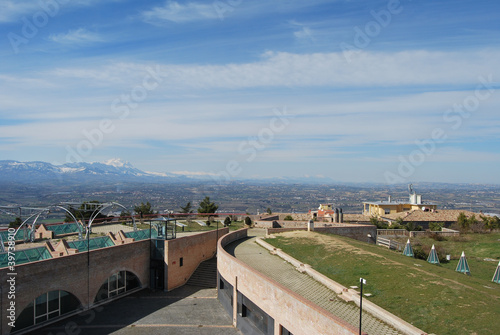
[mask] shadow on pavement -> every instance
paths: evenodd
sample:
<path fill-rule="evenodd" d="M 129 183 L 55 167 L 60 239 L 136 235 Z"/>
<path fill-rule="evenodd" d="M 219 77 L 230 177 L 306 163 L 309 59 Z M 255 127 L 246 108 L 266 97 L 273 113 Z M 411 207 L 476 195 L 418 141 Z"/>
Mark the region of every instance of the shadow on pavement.
<path fill-rule="evenodd" d="M 216 297 L 218 290 L 186 285 L 170 292 L 154 291 L 146 289 L 104 305 L 34 331 L 29 334 L 74 335 L 127 334 L 197 334 L 218 335 L 241 334 L 238 330 L 232 327 L 232 319 L 225 311 Z"/>

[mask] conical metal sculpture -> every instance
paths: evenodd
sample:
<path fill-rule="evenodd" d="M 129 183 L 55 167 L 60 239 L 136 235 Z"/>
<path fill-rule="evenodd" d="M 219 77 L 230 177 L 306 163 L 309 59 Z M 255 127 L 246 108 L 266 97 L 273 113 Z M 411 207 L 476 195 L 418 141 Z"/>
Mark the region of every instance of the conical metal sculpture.
<path fill-rule="evenodd" d="M 462 252 L 461 256 L 456 269 L 457 272 L 466 273 L 464 274 L 470 275 L 470 271 L 466 257 L 464 252 Z"/>
<path fill-rule="evenodd" d="M 414 257 L 414 255 L 412 247 L 410 243 L 410 240 L 408 239 L 404 249 L 403 251 L 403 255 L 410 257 Z"/>
<path fill-rule="evenodd" d="M 492 281 L 497 283 L 500 284 L 500 261 L 499 263 L 494 274 Z"/>
<path fill-rule="evenodd" d="M 431 263 L 432 264 L 440 264 L 438 256 L 434 245 L 432 245 L 432 247 L 428 257 L 427 262 Z"/>

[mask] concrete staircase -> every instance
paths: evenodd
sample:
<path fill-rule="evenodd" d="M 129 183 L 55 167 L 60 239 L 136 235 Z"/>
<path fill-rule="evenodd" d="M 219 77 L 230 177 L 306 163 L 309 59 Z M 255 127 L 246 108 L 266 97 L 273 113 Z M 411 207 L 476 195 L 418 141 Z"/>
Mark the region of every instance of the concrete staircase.
<path fill-rule="evenodd" d="M 189 279 L 186 284 L 192 286 L 204 287 L 209 288 L 213 288 L 217 287 L 217 258 L 215 257 L 205 261 L 200 263 L 200 264 L 193 274 Z"/>

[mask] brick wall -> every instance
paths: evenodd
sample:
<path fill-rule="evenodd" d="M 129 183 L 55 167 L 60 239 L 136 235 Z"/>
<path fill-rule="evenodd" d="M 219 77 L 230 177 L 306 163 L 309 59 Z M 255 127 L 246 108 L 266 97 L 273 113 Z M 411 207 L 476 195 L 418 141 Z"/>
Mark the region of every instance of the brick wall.
<path fill-rule="evenodd" d="M 166 286 L 169 291 L 185 284 L 201 262 L 211 258 L 216 254 L 217 239 L 229 232 L 229 228 L 222 228 L 222 229 L 210 231 L 194 235 L 182 237 L 165 242 L 165 261 L 167 268 Z M 181 264 L 181 257 L 182 259 L 182 267 Z"/>
<path fill-rule="evenodd" d="M 16 279 L 15 289 L 16 293 L 15 300 L 9 300 L 4 285 L 7 279 L 8 269 L 1 269 L 0 280 L 2 284 L 2 305 L 0 314 L 2 319 L 2 334 L 7 334 L 11 331 L 7 323 L 6 310 L 10 301 L 15 301 L 16 311 L 16 318 L 27 305 L 37 297 L 46 292 L 56 290 L 63 290 L 71 293 L 77 297 L 84 308 L 91 306 L 100 287 L 109 276 L 119 271 L 124 270 L 134 273 L 139 279 L 143 287 L 147 287 L 149 283 L 149 239 L 119 246 L 105 248 L 51 259 L 19 265 L 15 267 Z M 88 265 L 90 259 L 90 268 Z"/>
<path fill-rule="evenodd" d="M 225 236 L 219 240 L 218 253 L 218 270 L 220 275 L 233 286 L 235 293 L 232 297 L 237 297 L 237 292 L 241 293 L 274 319 L 275 329 L 274 334 L 279 334 L 280 324 L 295 334 L 357 334 L 358 330 L 325 310 L 317 306 L 278 283 L 262 275 L 225 251 L 223 247 L 234 240 L 245 237 L 247 230 L 239 230 Z M 236 323 L 236 301 L 233 305 L 233 322 Z"/>
<path fill-rule="evenodd" d="M 91 307 L 101 285 L 113 274 L 123 270 L 131 272 L 138 277 L 143 287 L 149 287 L 150 265 L 150 240 L 144 240 L 95 250 L 88 252 L 83 252 L 20 265 L 15 267 L 16 289 L 15 305 L 17 317 L 24 309 L 34 299 L 44 293 L 55 290 L 63 290 L 69 292 L 78 298 L 84 309 Z M 221 229 L 165 241 L 165 261 L 167 265 L 167 281 L 169 290 L 183 285 L 196 269 L 199 263 L 214 256 L 217 245 L 217 238 L 228 233 L 229 228 Z M 2 287 L 1 298 L 2 302 L 0 314 L 1 320 L 1 334 L 8 334 L 10 330 L 6 316 L 6 310 L 10 302 L 6 288 L 7 275 L 9 272 L 6 268 L 1 270 L 0 277 Z M 181 267 L 179 261 L 183 257 L 183 266 Z"/>

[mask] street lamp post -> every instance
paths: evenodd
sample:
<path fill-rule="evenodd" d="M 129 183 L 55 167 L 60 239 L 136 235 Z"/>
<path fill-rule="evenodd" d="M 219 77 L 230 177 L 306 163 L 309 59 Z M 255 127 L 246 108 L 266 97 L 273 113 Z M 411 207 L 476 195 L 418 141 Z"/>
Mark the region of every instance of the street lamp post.
<path fill-rule="evenodd" d="M 363 284 L 366 284 L 366 280 L 362 278 L 360 278 L 360 312 L 359 329 L 359 335 L 363 334 L 362 333 L 362 306 L 363 288 Z"/>

